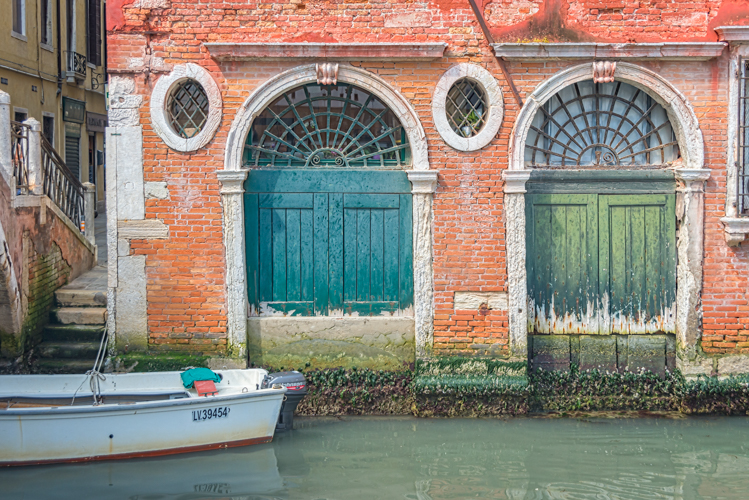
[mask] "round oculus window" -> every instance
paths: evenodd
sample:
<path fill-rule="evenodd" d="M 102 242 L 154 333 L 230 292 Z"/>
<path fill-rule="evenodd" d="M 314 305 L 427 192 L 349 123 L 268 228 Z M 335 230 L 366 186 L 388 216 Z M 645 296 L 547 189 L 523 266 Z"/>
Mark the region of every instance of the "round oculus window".
<path fill-rule="evenodd" d="M 209 99 L 202 85 L 194 80 L 189 79 L 176 83 L 170 94 L 166 106 L 169 123 L 172 129 L 182 138 L 189 139 L 197 135 L 204 127 L 208 118 L 209 110 Z"/>
<path fill-rule="evenodd" d="M 482 129 L 486 122 L 487 98 L 482 86 L 477 82 L 467 78 L 461 78 L 454 83 L 447 94 L 445 109 L 450 126 L 455 133 L 462 137 L 468 138 L 477 135 Z"/>

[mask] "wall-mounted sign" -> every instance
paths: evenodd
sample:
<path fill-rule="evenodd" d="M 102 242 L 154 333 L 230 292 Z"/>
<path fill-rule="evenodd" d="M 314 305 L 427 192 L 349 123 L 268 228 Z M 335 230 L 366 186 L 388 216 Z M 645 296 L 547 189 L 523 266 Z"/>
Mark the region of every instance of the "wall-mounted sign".
<path fill-rule="evenodd" d="M 85 122 L 85 101 L 81 101 L 67 97 L 63 97 L 62 105 L 63 109 L 63 121 L 64 121 L 82 124 Z"/>
<path fill-rule="evenodd" d="M 105 132 L 105 128 L 107 125 L 107 115 L 99 114 L 90 112 L 86 112 L 86 124 L 88 132 Z"/>

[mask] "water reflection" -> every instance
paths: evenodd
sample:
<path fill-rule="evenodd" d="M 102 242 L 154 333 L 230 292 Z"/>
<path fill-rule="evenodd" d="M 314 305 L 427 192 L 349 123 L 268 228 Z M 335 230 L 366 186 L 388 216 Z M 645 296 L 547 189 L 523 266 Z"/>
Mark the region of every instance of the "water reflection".
<path fill-rule="evenodd" d="M 742 499 L 749 496 L 749 453 L 746 439 L 749 422 L 742 418 L 720 418 L 673 420 L 559 419 L 465 420 L 394 418 L 297 419 L 295 432 L 277 436 L 269 445 L 154 459 L 0 470 L 0 499 L 55 499 L 111 498 L 136 500 L 225 498 L 255 500 L 305 499 L 310 500 L 368 499 L 451 500 L 473 498 L 528 500 Z"/>

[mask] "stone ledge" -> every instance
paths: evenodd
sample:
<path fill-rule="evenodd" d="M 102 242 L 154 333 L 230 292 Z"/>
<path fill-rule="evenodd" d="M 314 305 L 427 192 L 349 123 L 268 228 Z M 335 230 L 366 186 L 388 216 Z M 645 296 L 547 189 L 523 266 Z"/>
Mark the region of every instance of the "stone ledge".
<path fill-rule="evenodd" d="M 724 233 L 726 241 L 729 246 L 738 246 L 745 238 L 748 233 L 749 235 L 749 217 L 725 217 L 720 219 L 724 226 Z"/>
<path fill-rule="evenodd" d="M 507 60 L 587 59 L 608 59 L 606 58 L 637 60 L 648 59 L 671 60 L 685 60 L 702 61 L 712 59 L 720 56 L 726 45 L 722 42 L 669 42 L 665 43 L 642 43 L 620 44 L 588 43 L 500 43 L 492 45 L 497 56 Z"/>
<path fill-rule="evenodd" d="M 121 239 L 165 239 L 169 237 L 169 227 L 158 219 L 146 219 L 144 220 L 122 220 L 118 222 L 118 237 Z"/>
<path fill-rule="evenodd" d="M 313 58 L 331 60 L 379 60 L 383 61 L 404 60 L 429 60 L 441 58 L 447 46 L 447 43 L 204 43 L 212 58 L 222 61 L 263 60 L 282 60 L 292 58 L 300 59 Z"/>
<path fill-rule="evenodd" d="M 718 35 L 720 42 L 728 42 L 733 44 L 740 43 L 749 43 L 749 26 L 719 26 L 714 29 Z"/>

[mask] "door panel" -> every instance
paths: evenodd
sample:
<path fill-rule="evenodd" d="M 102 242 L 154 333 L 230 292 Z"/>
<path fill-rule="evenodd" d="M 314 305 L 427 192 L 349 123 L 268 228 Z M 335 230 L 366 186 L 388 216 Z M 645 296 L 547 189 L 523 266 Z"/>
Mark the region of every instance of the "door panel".
<path fill-rule="evenodd" d="M 412 241 L 412 211 L 411 194 L 398 192 L 411 189 L 404 172 L 390 172 L 252 171 L 245 187 L 275 188 L 273 192 L 246 192 L 245 197 L 245 221 L 249 300 L 254 314 L 315 315 L 355 315 L 408 314 L 413 301 Z M 354 192 L 352 177 L 360 176 L 359 188 L 376 186 L 375 192 Z M 326 192 L 297 192 L 311 187 L 342 190 Z"/>
<path fill-rule="evenodd" d="M 597 313 L 597 275 L 598 271 L 597 220 L 597 195 L 573 195 L 527 195 L 526 202 L 528 256 L 527 261 L 529 305 L 529 330 L 539 333 L 600 333 Z"/>
<path fill-rule="evenodd" d="M 663 332 L 670 333 L 675 331 L 675 272 L 676 264 L 675 241 L 675 195 L 645 195 L 635 196 L 613 195 L 600 195 L 599 200 L 599 213 L 600 235 L 608 235 L 608 244 L 601 243 L 599 260 L 600 264 L 600 280 L 599 291 L 602 303 L 602 317 L 611 333 L 629 334 Z"/>
<path fill-rule="evenodd" d="M 527 260 L 529 307 L 529 331 L 537 333 L 576 334 L 616 334 L 673 333 L 675 326 L 675 195 L 571 195 L 533 194 L 526 196 Z"/>

